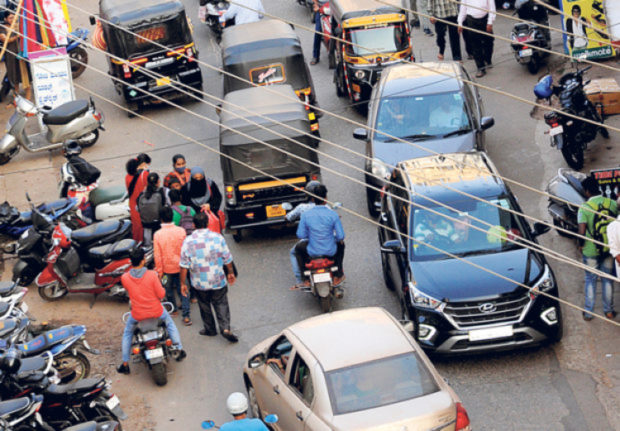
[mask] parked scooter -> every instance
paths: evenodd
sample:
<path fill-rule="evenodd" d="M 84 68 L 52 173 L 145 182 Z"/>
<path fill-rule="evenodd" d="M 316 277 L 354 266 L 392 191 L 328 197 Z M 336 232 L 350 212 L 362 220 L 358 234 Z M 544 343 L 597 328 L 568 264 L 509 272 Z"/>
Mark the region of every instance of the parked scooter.
<path fill-rule="evenodd" d="M 582 204 L 587 200 L 581 183 L 586 178 L 585 174 L 566 168 L 560 168 L 557 175 L 549 182 L 546 189 L 547 193 L 560 199 L 549 198 L 548 209 L 555 226 L 577 233 L 578 231 L 577 213 Z M 570 236 L 564 232 L 558 231 L 559 235 Z M 571 202 L 569 205 L 565 201 Z"/>
<path fill-rule="evenodd" d="M 66 47 L 66 51 L 70 58 L 71 62 L 71 66 L 72 78 L 75 79 L 81 75 L 84 71 L 88 62 L 88 54 L 83 45 L 84 45 L 88 38 L 89 30 L 84 28 L 77 28 L 68 35 L 69 42 Z"/>
<path fill-rule="evenodd" d="M 159 386 L 163 386 L 167 384 L 167 362 L 171 355 L 177 356 L 178 351 L 172 349 L 172 341 L 169 337 L 163 319 L 154 318 L 145 320 L 139 321 L 135 328 L 133 336 L 131 353 L 135 361 L 140 361 L 146 363 L 150 369 L 155 383 Z M 168 302 L 163 304 L 166 309 L 171 312 L 174 306 Z M 123 315 L 122 319 L 125 324 L 130 315 L 130 311 Z"/>
<path fill-rule="evenodd" d="M 549 29 L 540 27 L 539 25 L 549 26 L 549 23 L 546 8 L 536 3 L 532 0 L 517 0 L 515 6 L 519 19 L 528 22 L 521 22 L 514 24 L 511 34 L 512 43 L 511 46 L 518 64 L 526 65 L 531 74 L 536 74 L 545 58 L 548 57 L 549 53 L 531 47 L 544 48 L 542 49 L 551 50 L 551 38 Z"/>
<path fill-rule="evenodd" d="M 53 429 L 43 421 L 38 411 L 43 403 L 43 396 L 32 394 L 30 396 L 18 398 L 10 400 L 0 401 L 0 428 L 4 431 L 10 431 L 20 429 L 53 431 Z"/>
<path fill-rule="evenodd" d="M 15 112 L 8 121 L 6 128 L 7 132 L 0 141 L 0 165 L 8 163 L 19 151 L 21 147 L 30 152 L 40 152 L 60 148 L 65 141 L 72 139 L 76 140 L 82 147 L 92 146 L 99 138 L 99 129 L 103 130 L 103 115 L 95 108 L 94 101 L 78 100 L 68 102 L 52 109 L 47 107 L 38 108 L 26 98 L 16 95 L 14 100 Z M 48 127 L 45 136 L 42 132 L 32 135 L 27 135 L 25 129 L 28 118 L 35 116 L 42 113 L 42 123 Z"/>
<path fill-rule="evenodd" d="M 549 132 L 552 147 L 555 146 L 560 150 L 568 165 L 574 169 L 579 170 L 584 166 L 584 153 L 588 143 L 594 140 L 598 132 L 606 139 L 610 138 L 607 129 L 590 123 L 565 116 L 561 112 L 549 111 L 544 114 L 544 120 L 551 128 Z M 583 74 L 592 67 L 588 66 L 581 70 L 564 74 L 561 78 L 558 86 L 553 85 L 553 79 L 551 75 L 547 75 L 540 79 L 534 88 L 535 95 L 540 99 L 550 99 L 552 95 L 556 95 L 559 99 L 562 111 L 580 117 L 599 123 L 603 123 L 603 119 L 595 107 L 586 96 L 584 88 L 589 82 L 583 82 Z"/>
<path fill-rule="evenodd" d="M 217 41 L 219 42 L 224 28 L 235 24 L 235 19 L 227 20 L 223 26 L 220 22 L 220 16 L 224 14 L 230 7 L 230 2 L 223 0 L 206 0 L 205 4 L 199 7 L 199 19 L 207 25 L 215 36 Z"/>

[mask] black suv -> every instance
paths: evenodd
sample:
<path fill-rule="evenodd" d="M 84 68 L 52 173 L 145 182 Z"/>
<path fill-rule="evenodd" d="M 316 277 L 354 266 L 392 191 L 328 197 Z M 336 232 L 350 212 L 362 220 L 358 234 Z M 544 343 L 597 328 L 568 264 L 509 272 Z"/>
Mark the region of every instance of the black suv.
<path fill-rule="evenodd" d="M 541 253 L 525 248 L 525 241 L 536 247 L 535 237 L 549 231 L 547 226 L 537 223 L 532 231 L 525 219 L 501 208 L 522 212 L 512 192 L 497 176 L 497 170 L 482 151 L 412 159 L 398 164 L 391 177 L 391 183 L 382 196 L 379 233 L 382 267 L 386 286 L 399 294 L 404 316 L 414 323 L 414 336 L 423 348 L 441 354 L 461 354 L 492 350 L 500 350 L 540 344 L 546 340 L 559 341 L 563 334 L 561 310 L 557 300 L 536 292 L 541 290 L 557 298 L 558 289 L 552 270 Z M 533 292 L 513 282 L 533 287 Z"/>

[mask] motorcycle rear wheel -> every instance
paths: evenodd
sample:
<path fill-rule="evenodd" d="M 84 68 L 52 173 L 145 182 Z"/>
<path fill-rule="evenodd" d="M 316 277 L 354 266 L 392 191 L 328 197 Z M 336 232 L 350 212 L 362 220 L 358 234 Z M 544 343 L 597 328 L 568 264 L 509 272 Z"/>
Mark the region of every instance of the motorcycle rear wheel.
<path fill-rule="evenodd" d="M 584 148 L 579 144 L 567 145 L 565 144 L 561 150 L 563 156 L 568 165 L 572 168 L 579 171 L 583 168 L 584 164 Z"/>
<path fill-rule="evenodd" d="M 88 60 L 88 53 L 83 47 L 79 46 L 71 51 L 69 54 L 71 61 L 71 68 L 72 78 L 75 79 L 81 75 L 85 71 Z"/>
<path fill-rule="evenodd" d="M 60 286 L 59 282 L 55 282 L 43 286 L 39 286 L 38 290 L 39 294 L 44 300 L 49 301 L 55 301 L 60 299 L 68 293 L 68 289 L 64 286 Z"/>
<path fill-rule="evenodd" d="M 58 372 L 62 384 L 73 383 L 89 376 L 91 367 L 89 360 L 83 353 L 76 351 L 75 354 L 70 352 L 61 354 L 55 358 L 54 365 Z"/>
<path fill-rule="evenodd" d="M 155 382 L 157 386 L 163 386 L 167 384 L 167 372 L 165 363 L 162 362 L 157 364 L 152 365 L 152 375 Z"/>
<path fill-rule="evenodd" d="M 540 64 L 538 60 L 533 58 L 530 62 L 527 63 L 527 67 L 529 72 L 533 75 L 534 75 L 538 72 Z"/>
<path fill-rule="evenodd" d="M 319 299 L 321 310 L 324 313 L 331 312 L 332 310 L 333 303 L 332 302 L 332 296 L 330 293 L 328 296 L 324 297 L 319 296 Z"/>

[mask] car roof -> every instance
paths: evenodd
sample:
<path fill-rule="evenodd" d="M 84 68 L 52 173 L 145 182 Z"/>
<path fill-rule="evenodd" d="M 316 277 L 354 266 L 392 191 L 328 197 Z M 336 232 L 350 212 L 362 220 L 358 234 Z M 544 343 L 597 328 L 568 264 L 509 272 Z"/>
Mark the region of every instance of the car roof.
<path fill-rule="evenodd" d="M 412 344 L 399 325 L 385 309 L 377 307 L 350 309 L 321 315 L 293 324 L 288 328 L 313 355 L 325 371 L 329 371 L 409 352 L 415 351 Z"/>
<path fill-rule="evenodd" d="M 298 36 L 290 25 L 282 21 L 273 19 L 263 19 L 256 22 L 233 26 L 225 29 L 222 35 L 221 48 L 224 50 L 234 46 L 259 42 L 262 41 L 278 39 L 292 39 L 298 45 L 300 44 Z"/>
<path fill-rule="evenodd" d="M 101 0 L 99 9 L 102 18 L 110 21 L 114 24 L 121 25 L 134 25 L 148 20 L 152 18 L 159 18 L 163 19 L 177 15 L 185 10 L 183 4 L 177 0 Z"/>
<path fill-rule="evenodd" d="M 419 95 L 460 91 L 462 84 L 461 79 L 464 79 L 462 68 L 458 62 L 429 62 L 410 64 L 400 64 L 389 67 L 383 72 L 380 85 L 384 86 L 380 97 Z"/>
<path fill-rule="evenodd" d="M 468 199 L 463 192 L 480 197 L 498 196 L 507 193 L 507 189 L 489 158 L 482 152 L 465 152 L 422 157 L 400 162 L 397 167 L 402 174 L 414 196 L 412 199 L 419 201 L 429 197 L 444 201 L 450 201 Z"/>

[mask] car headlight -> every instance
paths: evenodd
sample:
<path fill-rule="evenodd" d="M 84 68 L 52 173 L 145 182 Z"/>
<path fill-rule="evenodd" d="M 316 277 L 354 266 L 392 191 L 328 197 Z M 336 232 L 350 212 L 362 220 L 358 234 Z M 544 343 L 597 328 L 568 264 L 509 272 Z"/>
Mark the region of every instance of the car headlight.
<path fill-rule="evenodd" d="M 361 80 L 365 78 L 366 74 L 367 73 L 363 70 L 358 70 L 354 72 L 354 76 L 359 80 Z"/>
<path fill-rule="evenodd" d="M 391 170 L 389 166 L 385 163 L 379 159 L 372 159 L 372 166 L 371 171 L 374 176 L 382 178 L 388 180 L 391 174 Z"/>
<path fill-rule="evenodd" d="M 546 292 L 552 289 L 555 285 L 555 281 L 551 273 L 549 266 L 545 265 L 543 273 L 539 280 L 535 283 L 530 292 L 532 299 L 540 292 Z"/>
<path fill-rule="evenodd" d="M 434 298 L 433 297 L 418 290 L 414 284 L 410 282 L 409 285 L 414 306 L 441 311 L 445 307 L 445 303 L 441 301 Z"/>

